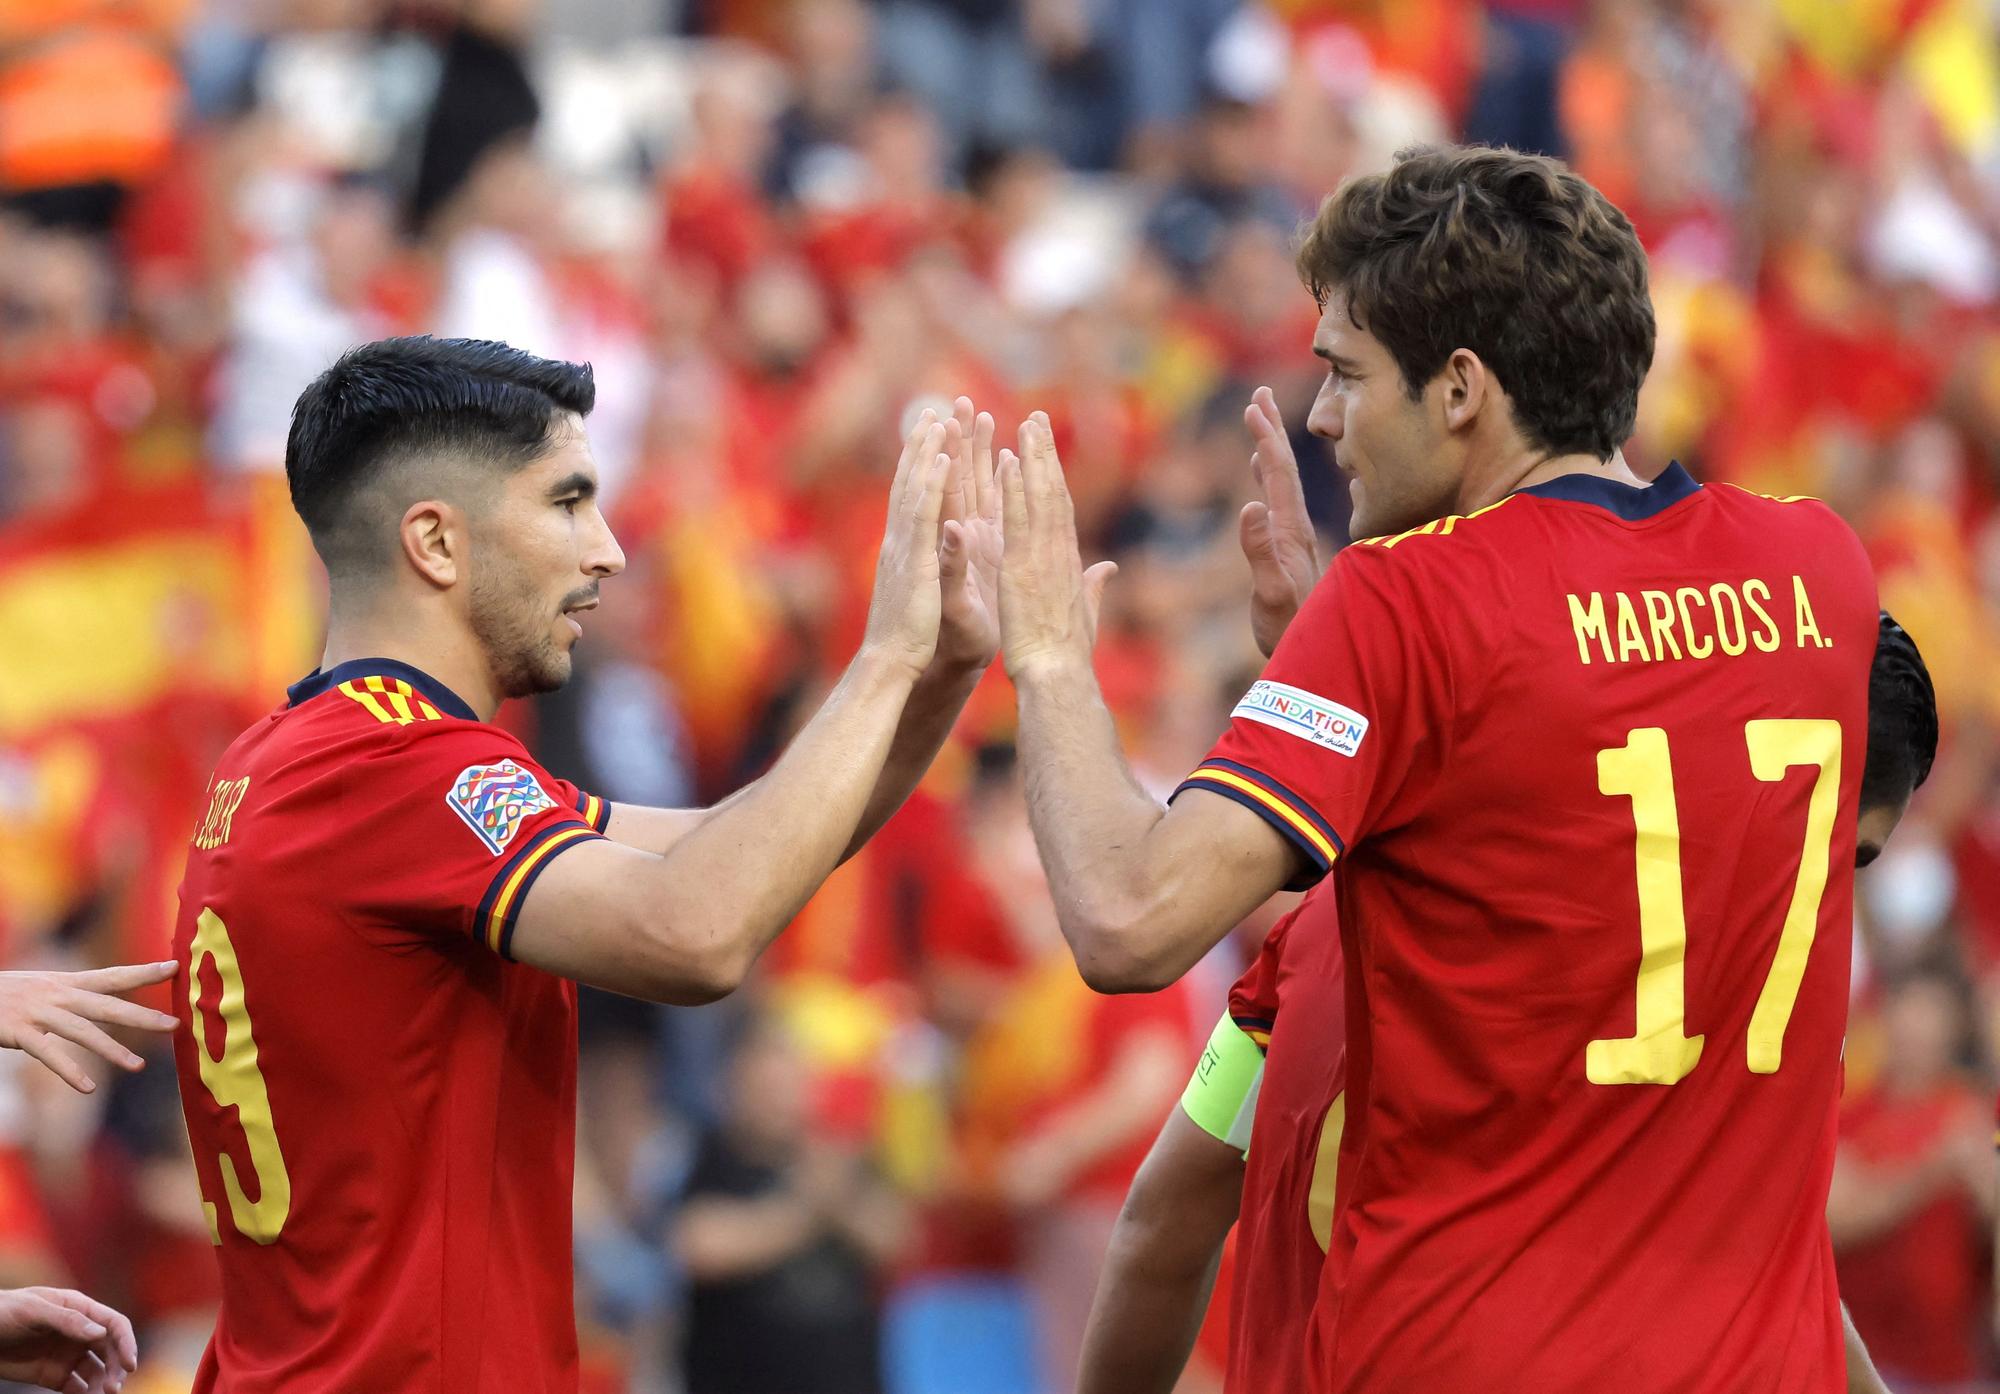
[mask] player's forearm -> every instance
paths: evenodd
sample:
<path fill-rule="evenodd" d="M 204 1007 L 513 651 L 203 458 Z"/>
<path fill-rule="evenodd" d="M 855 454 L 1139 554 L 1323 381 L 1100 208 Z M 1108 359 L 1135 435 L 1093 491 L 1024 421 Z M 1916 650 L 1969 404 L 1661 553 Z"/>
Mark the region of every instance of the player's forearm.
<path fill-rule="evenodd" d="M 1051 664 L 1016 676 L 1021 725 L 1018 740 L 1031 821 L 1062 929 L 1084 979 L 1098 991 L 1153 991 L 1175 979 L 1207 946 L 1185 953 L 1172 914 L 1178 888 L 1172 867 L 1156 865 L 1148 837 L 1161 822 L 1165 810 L 1135 782 L 1119 747 L 1114 723 L 1088 666 Z"/>
<path fill-rule="evenodd" d="M 924 777 L 954 727 L 963 708 L 986 671 L 983 666 L 964 668 L 934 666 L 919 680 L 906 703 L 887 758 L 856 832 L 842 855 L 850 858 L 893 816 Z"/>
<path fill-rule="evenodd" d="M 841 855 L 842 862 L 857 853 L 898 810 L 925 776 L 987 668 L 983 665 L 959 666 L 936 664 L 918 680 L 906 700 L 888 752 L 855 831 Z M 662 855 L 711 819 L 725 814 L 756 791 L 759 782 L 754 782 L 707 809 L 670 809 L 614 804 L 604 833 L 624 845 Z"/>
<path fill-rule="evenodd" d="M 1209 1304 L 1224 1242 L 1241 1204 L 1242 1161 L 1232 1148 L 1200 1131 L 1175 1107 L 1135 1180 L 1113 1231 L 1086 1332 L 1077 1385 L 1078 1394 L 1169 1394 L 1183 1373 Z"/>
<path fill-rule="evenodd" d="M 907 669 L 864 653 L 858 656 L 831 695 L 770 771 L 703 819 L 661 862 L 660 916 L 665 934 L 698 938 L 716 990 L 732 991 L 767 945 L 793 918 L 839 862 L 852 839 L 881 774 L 914 679 Z"/>
<path fill-rule="evenodd" d="M 1888 1387 L 1874 1366 L 1863 1341 L 1854 1327 L 1851 1317 L 1843 1302 L 1841 1308 L 1846 1364 L 1848 1394 L 1890 1394 Z"/>
<path fill-rule="evenodd" d="M 1113 1234 L 1079 1361 L 1077 1394 L 1171 1394 L 1187 1366 L 1212 1297 L 1221 1259 L 1221 1243 L 1207 1256 L 1203 1267 L 1192 1275 L 1168 1274 L 1150 1268 L 1140 1238 Z"/>

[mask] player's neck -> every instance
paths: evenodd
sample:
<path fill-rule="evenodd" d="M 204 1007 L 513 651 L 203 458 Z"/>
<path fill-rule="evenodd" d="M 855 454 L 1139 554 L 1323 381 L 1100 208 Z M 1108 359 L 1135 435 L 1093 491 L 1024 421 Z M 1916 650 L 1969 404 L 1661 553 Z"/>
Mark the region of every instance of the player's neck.
<path fill-rule="evenodd" d="M 1647 484 L 1629 468 L 1620 450 L 1607 461 L 1588 454 L 1542 455 L 1525 448 L 1500 458 L 1485 470 L 1468 471 L 1458 510 L 1465 514 L 1490 505 L 1520 490 L 1564 476 L 1580 475 L 1609 480 L 1629 487 L 1642 488 Z"/>
<path fill-rule="evenodd" d="M 406 617 L 391 625 L 364 615 L 344 616 L 337 611 L 329 619 L 327 638 L 320 665 L 322 672 L 356 659 L 387 658 L 415 667 L 440 683 L 470 706 L 481 721 L 491 720 L 502 701 L 476 642 L 467 635 L 450 632 L 433 632 L 434 627 L 412 622 Z"/>

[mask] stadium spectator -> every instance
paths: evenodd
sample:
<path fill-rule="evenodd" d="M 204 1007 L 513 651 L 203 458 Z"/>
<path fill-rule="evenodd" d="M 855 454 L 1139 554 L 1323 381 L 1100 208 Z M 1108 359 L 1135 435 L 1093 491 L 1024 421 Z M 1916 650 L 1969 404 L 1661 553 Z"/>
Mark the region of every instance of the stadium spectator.
<path fill-rule="evenodd" d="M 787 1394 L 808 1389 L 834 1394 L 872 1394 L 880 1388 L 880 1275 L 902 1246 L 908 1221 L 904 1202 L 873 1171 L 866 1156 L 816 1139 L 800 1054 L 779 1024 L 753 1012 L 730 1058 L 724 1117 L 698 1144 L 671 1244 L 691 1283 L 684 1367 L 688 1394 Z"/>
<path fill-rule="evenodd" d="M 1841 1136 L 1828 1212 L 1844 1300 L 1878 1367 L 1894 1387 L 1957 1384 L 1977 1377 L 1989 1279 L 1980 1244 L 1994 1209 L 1995 1182 L 1990 1099 L 1965 1074 L 1971 1002 L 1963 981 L 1948 973 L 1917 970 L 1896 980 L 1883 995 L 1879 1076 L 1842 1103 Z"/>

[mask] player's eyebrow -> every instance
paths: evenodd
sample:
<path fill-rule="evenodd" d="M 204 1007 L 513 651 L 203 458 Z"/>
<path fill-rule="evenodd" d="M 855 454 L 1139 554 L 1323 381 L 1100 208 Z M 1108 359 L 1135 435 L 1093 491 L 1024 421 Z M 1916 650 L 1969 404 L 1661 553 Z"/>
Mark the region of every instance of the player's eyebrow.
<path fill-rule="evenodd" d="M 1335 368 L 1344 371 L 1351 369 L 1354 365 L 1351 361 L 1327 348 L 1315 343 L 1312 348 L 1313 354 Z"/>
<path fill-rule="evenodd" d="M 592 499 L 598 491 L 598 482 L 594 477 L 581 471 L 574 471 L 551 485 L 548 491 L 548 497 L 553 500 L 575 495 L 584 500 Z"/>

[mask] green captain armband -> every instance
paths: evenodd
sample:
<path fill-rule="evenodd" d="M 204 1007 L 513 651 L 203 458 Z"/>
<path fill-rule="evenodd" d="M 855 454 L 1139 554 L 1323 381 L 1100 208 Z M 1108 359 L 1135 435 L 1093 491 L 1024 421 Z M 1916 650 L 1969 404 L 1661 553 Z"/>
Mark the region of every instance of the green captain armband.
<path fill-rule="evenodd" d="M 1265 1065 L 1264 1051 L 1226 1012 L 1218 1022 L 1180 1100 L 1183 1111 L 1199 1128 L 1247 1155 L 1255 1109 Z"/>

